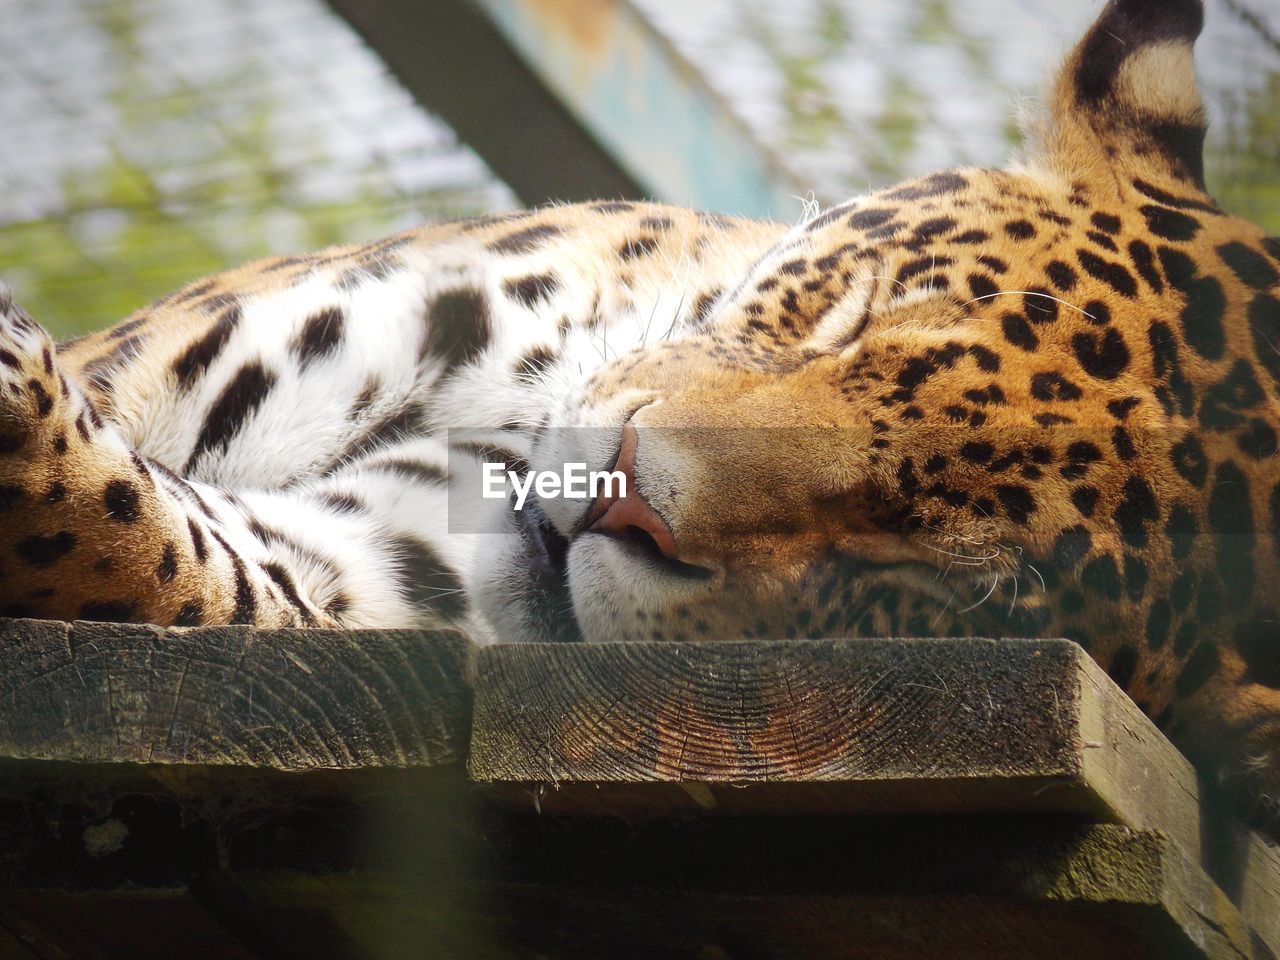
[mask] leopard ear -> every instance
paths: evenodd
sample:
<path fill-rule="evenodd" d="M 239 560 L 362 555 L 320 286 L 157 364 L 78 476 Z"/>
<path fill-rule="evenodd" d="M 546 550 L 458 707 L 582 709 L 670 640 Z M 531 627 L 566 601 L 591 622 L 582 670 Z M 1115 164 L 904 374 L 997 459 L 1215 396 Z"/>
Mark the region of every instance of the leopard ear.
<path fill-rule="evenodd" d="M 1193 45 L 1203 26 L 1203 0 L 1110 0 L 1093 26 L 1066 59 L 1053 86 L 1050 114 L 1041 135 L 1042 159 L 1071 176 L 1120 170 L 1148 180 L 1174 180 L 1203 189 L 1204 112 L 1194 72 Z"/>

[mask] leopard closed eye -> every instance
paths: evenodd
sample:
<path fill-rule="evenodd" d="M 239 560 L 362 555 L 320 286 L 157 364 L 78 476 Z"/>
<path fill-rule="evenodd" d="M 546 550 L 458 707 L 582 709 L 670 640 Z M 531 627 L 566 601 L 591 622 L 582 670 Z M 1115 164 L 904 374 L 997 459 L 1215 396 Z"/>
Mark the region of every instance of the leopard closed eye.
<path fill-rule="evenodd" d="M 59 346 L 5 293 L 0 308 L 0 615 L 191 625 L 225 623 L 343 627 L 458 626 L 482 641 L 902 636 L 1068 637 L 1081 643 L 1181 747 L 1274 833 L 1280 820 L 1280 486 L 1280 241 L 1219 207 L 1205 190 L 1202 167 L 1203 115 L 1191 54 L 1203 17 L 1200 0 L 1112 0 L 1060 68 L 1026 154 L 1007 169 L 949 169 L 838 205 L 795 226 L 612 200 L 424 227 L 376 243 L 261 261 L 194 283 L 102 332 Z M 482 462 L 522 491 L 460 506 L 458 486 L 480 486 Z M 565 497 L 570 465 L 616 477 L 618 488 Z M 533 475 L 560 475 L 559 485 L 532 485 Z"/>

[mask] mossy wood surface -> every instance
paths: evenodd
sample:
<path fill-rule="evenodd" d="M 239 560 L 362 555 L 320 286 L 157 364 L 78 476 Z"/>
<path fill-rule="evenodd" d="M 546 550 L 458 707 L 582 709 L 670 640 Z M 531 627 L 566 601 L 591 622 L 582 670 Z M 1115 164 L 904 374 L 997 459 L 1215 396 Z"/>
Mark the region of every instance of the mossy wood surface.
<path fill-rule="evenodd" d="M 0 624 L 7 665 L 0 673 L 0 957 L 388 957 L 711 958 L 1275 957 L 1280 954 L 1280 869 L 1274 849 L 1213 813 L 1188 764 L 1076 646 L 1062 641 L 822 641 L 709 645 L 499 646 L 475 650 L 455 634 L 152 628 L 14 621 Z"/>

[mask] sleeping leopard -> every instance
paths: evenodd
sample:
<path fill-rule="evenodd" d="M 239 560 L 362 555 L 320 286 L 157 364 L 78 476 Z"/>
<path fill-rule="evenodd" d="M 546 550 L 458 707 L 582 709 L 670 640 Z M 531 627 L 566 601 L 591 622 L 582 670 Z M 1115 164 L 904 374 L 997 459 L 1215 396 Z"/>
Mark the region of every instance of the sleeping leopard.
<path fill-rule="evenodd" d="M 831 207 L 795 226 L 615 200 L 428 226 L 375 243 L 260 261 L 189 285 L 105 331 L 58 346 L 7 294 L 0 295 L 0 615 L 57 619 L 352 628 L 453 627 L 477 638 L 586 641 L 899 636 L 1065 637 L 1077 641 L 1250 816 L 1275 834 L 1280 817 L 1280 242 L 1220 208 L 1204 190 L 1204 121 L 1191 55 L 1204 18 L 1200 0 L 1112 0 L 1060 68 L 1024 155 L 1007 169 L 949 169 Z M 498 463 L 518 478 L 560 469 L 571 458 L 620 480 L 598 497 L 469 498 L 481 464 Z"/>

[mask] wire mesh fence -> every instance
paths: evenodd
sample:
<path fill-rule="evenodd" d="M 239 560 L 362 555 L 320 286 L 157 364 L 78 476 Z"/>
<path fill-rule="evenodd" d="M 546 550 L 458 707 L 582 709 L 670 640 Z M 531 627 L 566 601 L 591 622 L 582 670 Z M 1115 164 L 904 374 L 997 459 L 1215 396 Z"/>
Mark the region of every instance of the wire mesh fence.
<path fill-rule="evenodd" d="M 784 0 L 635 0 L 705 73 L 765 143 L 781 153 L 820 200 L 829 202 L 951 164 L 1002 165 L 1022 143 L 1017 110 L 1036 110 L 1053 67 L 1098 12 L 1102 0 Z M 1211 189 L 1225 207 L 1280 232 L 1280 6 L 1272 0 L 1208 0 L 1204 33 L 1197 46 L 1197 66 L 1210 120 L 1206 165 Z"/>
<path fill-rule="evenodd" d="M 66 0 L 46 4 L 0 0 L 0 267 L 0 272 L 31 312 L 61 337 L 108 323 L 194 277 L 258 256 L 368 239 L 429 219 L 467 216 L 515 205 L 515 198 L 445 126 L 413 102 L 348 26 L 318 0 Z"/>

